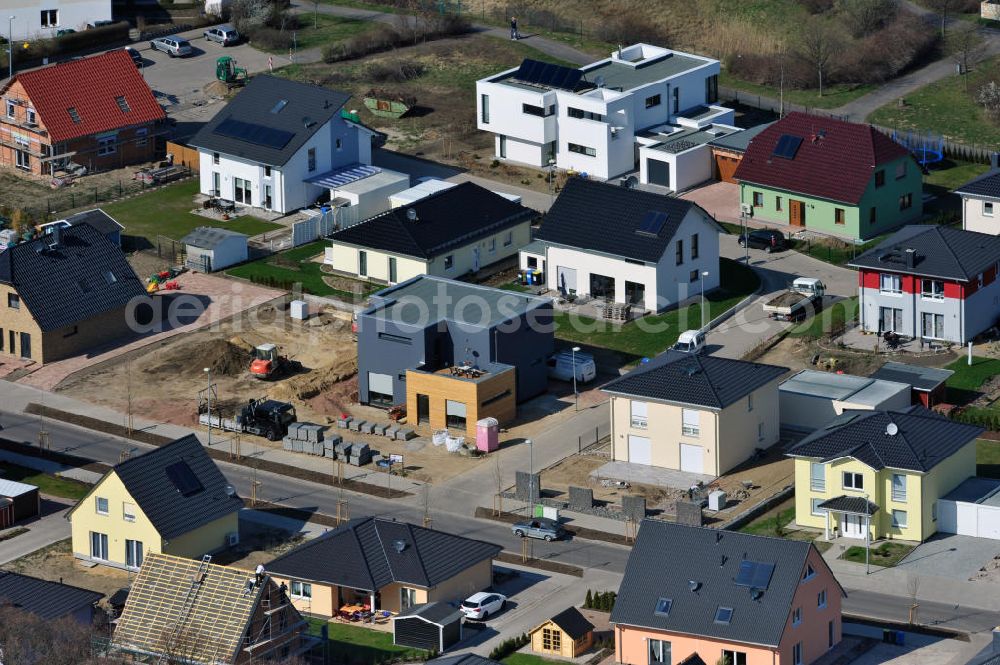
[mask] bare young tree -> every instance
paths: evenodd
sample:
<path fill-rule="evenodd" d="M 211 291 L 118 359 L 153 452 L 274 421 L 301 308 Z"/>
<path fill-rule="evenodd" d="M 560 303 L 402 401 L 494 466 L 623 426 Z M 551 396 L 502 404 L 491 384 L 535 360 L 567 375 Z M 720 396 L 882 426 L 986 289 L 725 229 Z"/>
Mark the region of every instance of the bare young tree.
<path fill-rule="evenodd" d="M 946 32 L 948 17 L 951 12 L 956 9 L 959 0 L 925 0 L 924 4 L 938 15 L 940 22 L 940 34 L 942 39 L 946 37 Z"/>
<path fill-rule="evenodd" d="M 840 40 L 836 31 L 829 21 L 817 16 L 809 18 L 802 30 L 798 45 L 799 56 L 804 60 L 816 71 L 819 94 L 822 98 L 824 82 L 832 68 L 833 59 L 840 47 Z"/>
<path fill-rule="evenodd" d="M 976 101 L 983 106 L 986 112 L 991 118 L 996 119 L 1000 118 L 1000 85 L 996 80 L 991 80 L 979 87 L 976 96 Z"/>
<path fill-rule="evenodd" d="M 985 46 L 985 40 L 977 25 L 973 23 L 967 23 L 951 31 L 946 40 L 946 45 L 953 58 L 959 66 L 963 80 L 966 93 L 969 83 L 968 76 L 970 68 L 982 57 Z"/>
<path fill-rule="evenodd" d="M 908 620 L 910 624 L 916 623 L 917 617 L 917 610 L 919 606 L 917 602 L 917 597 L 920 585 L 920 580 L 919 576 L 910 573 L 907 577 L 907 594 L 910 599 L 910 603 L 908 616 Z"/>
<path fill-rule="evenodd" d="M 898 9 L 898 0 L 839 0 L 837 6 L 848 29 L 854 37 L 859 38 L 869 35 L 886 26 L 895 19 Z"/>
<path fill-rule="evenodd" d="M 0 656 L 4 665 L 89 665 L 95 661 L 92 657 L 92 645 L 93 629 L 68 617 L 51 621 L 44 620 L 37 616 L 14 606 L 6 605 L 0 599 Z"/>

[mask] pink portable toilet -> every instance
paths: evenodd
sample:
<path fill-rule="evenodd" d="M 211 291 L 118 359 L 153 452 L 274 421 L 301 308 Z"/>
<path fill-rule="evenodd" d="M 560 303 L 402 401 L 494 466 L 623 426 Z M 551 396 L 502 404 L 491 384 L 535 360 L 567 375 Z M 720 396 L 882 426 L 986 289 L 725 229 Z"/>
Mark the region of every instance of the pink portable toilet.
<path fill-rule="evenodd" d="M 477 421 L 476 438 L 476 445 L 478 450 L 485 452 L 493 452 L 499 448 L 499 424 L 496 418 L 489 417 Z"/>

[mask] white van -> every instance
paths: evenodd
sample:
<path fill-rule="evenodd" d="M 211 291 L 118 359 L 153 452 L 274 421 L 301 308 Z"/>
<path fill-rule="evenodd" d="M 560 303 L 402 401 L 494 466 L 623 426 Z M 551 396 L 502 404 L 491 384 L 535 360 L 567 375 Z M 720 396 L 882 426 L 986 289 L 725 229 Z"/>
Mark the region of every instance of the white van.
<path fill-rule="evenodd" d="M 680 334 L 676 343 L 671 349 L 686 353 L 698 354 L 703 352 L 706 345 L 706 336 L 704 332 L 693 330 L 688 330 Z"/>
<path fill-rule="evenodd" d="M 572 381 L 575 373 L 577 381 L 583 383 L 589 382 L 596 377 L 596 366 L 592 354 L 581 352 L 575 352 L 575 361 L 576 367 L 574 373 L 574 355 L 572 351 L 567 350 L 556 353 L 549 357 L 547 361 L 549 377 L 555 379 L 568 382 Z"/>

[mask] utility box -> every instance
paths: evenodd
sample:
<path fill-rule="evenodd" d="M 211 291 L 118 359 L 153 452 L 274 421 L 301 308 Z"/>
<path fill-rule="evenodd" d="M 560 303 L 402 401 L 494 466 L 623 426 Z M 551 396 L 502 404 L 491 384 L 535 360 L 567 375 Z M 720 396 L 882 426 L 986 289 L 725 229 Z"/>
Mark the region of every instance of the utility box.
<path fill-rule="evenodd" d="M 289 305 L 290 317 L 297 320 L 306 320 L 308 317 L 308 304 L 302 300 L 292 300 Z"/>
<path fill-rule="evenodd" d="M 714 511 L 721 511 L 726 507 L 727 499 L 727 495 L 724 491 L 716 490 L 709 494 L 708 499 L 708 509 Z"/>

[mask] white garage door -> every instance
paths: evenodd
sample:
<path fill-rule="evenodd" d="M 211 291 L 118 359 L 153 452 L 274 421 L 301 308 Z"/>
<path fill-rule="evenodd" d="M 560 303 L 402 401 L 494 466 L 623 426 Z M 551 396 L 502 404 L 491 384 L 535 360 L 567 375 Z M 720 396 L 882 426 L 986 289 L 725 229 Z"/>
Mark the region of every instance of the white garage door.
<path fill-rule="evenodd" d="M 704 454 L 702 446 L 680 443 L 680 465 L 682 471 L 697 473 L 703 473 L 704 465 Z"/>
<path fill-rule="evenodd" d="M 961 501 L 938 500 L 938 528 L 941 532 L 961 535 L 1000 540 L 1000 507 Z"/>
<path fill-rule="evenodd" d="M 391 375 L 368 372 L 369 391 L 386 395 L 393 396 L 393 379 Z"/>
<path fill-rule="evenodd" d="M 629 463 L 651 465 L 651 447 L 649 438 L 631 435 L 629 435 Z"/>

